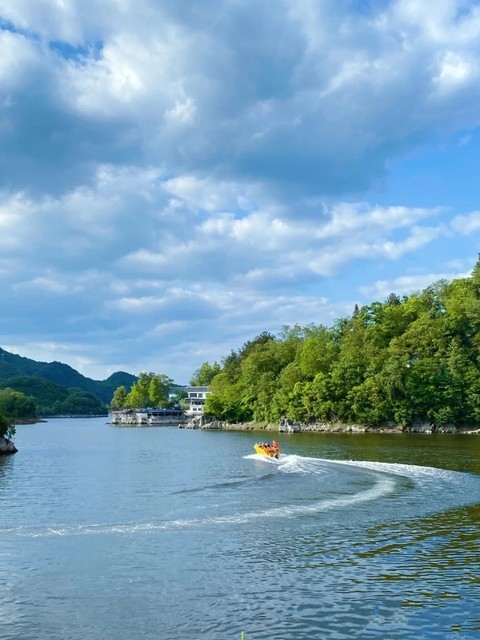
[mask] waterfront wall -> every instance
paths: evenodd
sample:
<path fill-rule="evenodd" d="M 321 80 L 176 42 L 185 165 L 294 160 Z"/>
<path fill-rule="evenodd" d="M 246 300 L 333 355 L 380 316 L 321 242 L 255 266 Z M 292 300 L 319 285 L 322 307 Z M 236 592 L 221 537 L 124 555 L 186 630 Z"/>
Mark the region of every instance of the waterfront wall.
<path fill-rule="evenodd" d="M 237 430 L 264 431 L 277 432 L 281 431 L 290 432 L 333 433 L 383 433 L 387 434 L 418 433 L 429 434 L 440 433 L 480 435 L 480 428 L 460 429 L 453 426 L 448 426 L 436 429 L 433 425 L 425 423 L 413 425 L 408 427 L 402 427 L 398 425 L 391 425 L 379 427 L 373 427 L 359 424 L 325 423 L 298 424 L 292 425 L 291 431 L 276 424 L 240 423 L 230 423 L 217 420 L 209 421 L 204 416 L 202 420 L 191 420 L 184 428 L 212 430 L 228 430 L 232 431 Z"/>

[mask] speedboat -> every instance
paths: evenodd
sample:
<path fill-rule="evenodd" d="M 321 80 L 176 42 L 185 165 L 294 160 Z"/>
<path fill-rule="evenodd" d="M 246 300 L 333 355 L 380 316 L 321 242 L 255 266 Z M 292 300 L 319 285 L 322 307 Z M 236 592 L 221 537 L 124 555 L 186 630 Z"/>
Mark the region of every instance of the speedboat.
<path fill-rule="evenodd" d="M 267 442 L 257 443 L 254 446 L 255 452 L 259 455 L 278 460 L 280 455 L 279 447 L 277 442 L 274 439 L 271 443 Z"/>

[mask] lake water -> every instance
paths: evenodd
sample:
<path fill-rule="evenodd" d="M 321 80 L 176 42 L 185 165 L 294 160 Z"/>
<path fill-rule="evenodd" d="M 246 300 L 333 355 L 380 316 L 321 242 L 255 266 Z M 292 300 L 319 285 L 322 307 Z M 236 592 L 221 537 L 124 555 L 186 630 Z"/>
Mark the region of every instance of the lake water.
<path fill-rule="evenodd" d="M 277 436 L 286 462 L 279 467 L 252 457 L 254 441 L 266 439 L 265 433 L 196 431 L 172 428 L 113 427 L 104 419 L 54 420 L 43 424 L 17 427 L 17 455 L 0 458 L 0 640 L 134 640 L 138 638 L 166 640 L 240 640 L 242 630 L 246 640 L 401 639 L 478 639 L 480 635 L 480 437 L 447 435 L 297 434 Z"/>

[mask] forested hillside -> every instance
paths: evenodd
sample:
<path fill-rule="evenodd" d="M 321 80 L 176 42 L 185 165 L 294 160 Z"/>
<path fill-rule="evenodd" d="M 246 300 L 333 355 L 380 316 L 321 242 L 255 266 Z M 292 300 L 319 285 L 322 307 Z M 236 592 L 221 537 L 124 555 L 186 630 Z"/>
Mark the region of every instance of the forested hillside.
<path fill-rule="evenodd" d="M 103 381 L 98 381 L 85 377 L 68 365 L 58 362 L 47 363 L 39 362 L 10 353 L 0 348 L 0 411 L 9 419 L 15 421 L 35 420 L 38 416 L 55 415 L 103 415 L 107 413 L 107 406 L 111 401 L 115 390 L 120 384 L 128 390 L 138 378 L 130 374 L 118 371 Z"/>
<path fill-rule="evenodd" d="M 93 394 L 78 388 L 65 389 L 64 387 L 40 378 L 25 376 L 11 377 L 0 385 L 0 410 L 13 419 L 30 418 L 37 416 L 74 414 L 91 415 L 102 415 L 107 413 L 107 407 Z M 32 408 L 34 412 L 27 410 L 28 406 Z"/>
<path fill-rule="evenodd" d="M 406 426 L 425 421 L 439 428 L 449 425 L 460 427 L 480 424 L 480 263 L 477 264 L 470 278 L 438 282 L 415 294 L 403 298 L 391 293 L 386 301 L 355 308 L 352 316 L 338 320 L 331 328 L 319 325 L 286 327 L 278 337 L 265 332 L 224 358 L 219 371 L 210 382 L 211 394 L 207 400 L 206 410 L 216 417 L 231 421 L 276 421 L 283 416 L 299 422 L 343 422 L 373 425 L 396 424 Z M 204 370 L 215 367 L 204 363 Z"/>
<path fill-rule="evenodd" d="M 104 381 L 97 381 L 84 376 L 68 365 L 56 361 L 51 363 L 39 362 L 10 353 L 0 347 L 0 383 L 5 383 L 10 386 L 9 379 L 19 377 L 27 376 L 32 379 L 37 378 L 50 381 L 66 389 L 75 388 L 94 395 L 104 404 L 110 403 L 116 388 L 121 385 L 129 389 L 136 380 L 136 376 L 123 372 L 116 372 Z M 24 391 L 29 395 L 35 395 L 32 391 Z"/>

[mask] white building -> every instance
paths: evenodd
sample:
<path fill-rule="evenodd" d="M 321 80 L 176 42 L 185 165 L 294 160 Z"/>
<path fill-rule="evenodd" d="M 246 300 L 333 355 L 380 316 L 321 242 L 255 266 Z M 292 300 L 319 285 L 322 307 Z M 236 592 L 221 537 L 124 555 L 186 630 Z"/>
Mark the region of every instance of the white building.
<path fill-rule="evenodd" d="M 185 413 L 187 416 L 192 417 L 196 416 L 203 415 L 204 411 L 205 400 L 210 393 L 207 386 L 187 386 L 186 389 L 188 395 L 187 399 L 189 406 Z"/>

